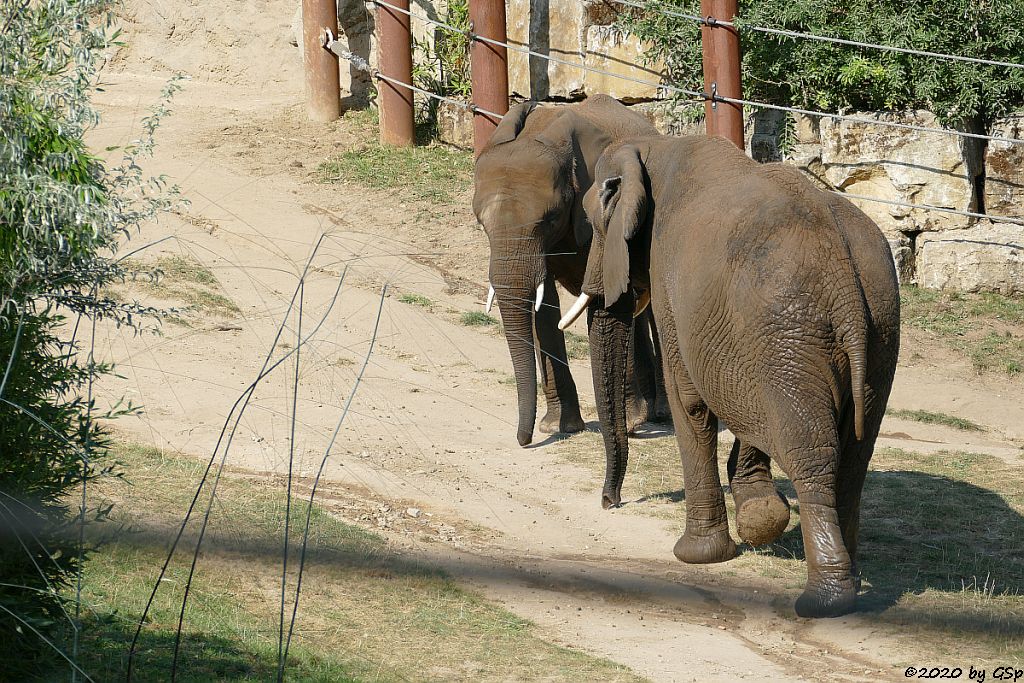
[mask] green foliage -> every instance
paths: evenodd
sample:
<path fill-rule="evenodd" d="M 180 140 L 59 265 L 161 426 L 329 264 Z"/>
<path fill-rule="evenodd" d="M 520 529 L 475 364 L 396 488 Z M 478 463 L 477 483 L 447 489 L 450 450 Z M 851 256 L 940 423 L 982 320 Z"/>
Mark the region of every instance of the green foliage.
<path fill-rule="evenodd" d="M 497 319 L 483 312 L 477 311 L 468 311 L 462 313 L 460 317 L 460 321 L 462 325 L 474 327 L 487 327 L 495 325 L 498 323 Z"/>
<path fill-rule="evenodd" d="M 765 34 L 744 27 L 760 26 L 870 43 L 1019 63 L 1024 52 L 1024 33 L 1019 29 L 1024 12 L 1024 0 L 954 0 L 942 3 L 920 0 L 875 2 L 870 0 L 741 0 L 737 23 L 742 34 L 744 95 L 748 99 L 836 112 L 844 109 L 887 110 L 918 108 L 932 110 L 945 125 L 989 125 L 993 119 L 1024 105 L 1024 70 L 965 63 Z M 647 11 L 624 13 L 620 21 L 623 27 L 651 44 L 648 59 L 667 61 L 671 82 L 689 89 L 703 91 L 699 26 L 694 20 L 663 16 L 658 9 L 700 14 L 699 0 L 652 0 Z"/>
<path fill-rule="evenodd" d="M 65 606 L 58 590 L 72 582 L 84 555 L 78 536 L 79 523 L 105 516 L 107 509 L 85 508 L 79 491 L 92 479 L 111 472 L 101 464 L 109 442 L 98 421 L 135 411 L 131 406 L 97 410 L 90 392 L 94 378 L 112 370 L 79 349 L 78 334 L 64 327 L 66 312 L 79 318 L 73 329 L 84 327 L 82 316 L 140 328 L 154 311 L 99 294 L 124 276 L 125 268 L 115 257 L 116 245 L 143 221 L 171 204 L 162 179 L 144 179 L 136 160 L 152 148 L 154 130 L 167 110 L 160 106 L 143 123 L 143 137 L 125 149 L 121 164 L 109 169 L 85 147 L 83 136 L 99 119 L 88 100 L 106 49 L 116 41 L 111 0 L 43 0 L 4 3 L 0 13 L 0 406 L 0 603 L 0 633 L 4 633 L 5 657 L 0 660 L 0 680 L 24 680 L 64 661 L 51 648 L 71 651 L 74 605 Z M 165 93 L 167 97 L 178 87 L 173 81 Z"/>
<path fill-rule="evenodd" d="M 409 294 L 404 294 L 399 297 L 400 302 L 425 308 L 431 308 L 433 305 L 433 301 L 428 297 L 418 294 L 413 293 Z"/>
<path fill-rule="evenodd" d="M 460 30 L 460 33 L 441 26 L 436 27 L 432 42 L 427 40 L 414 39 L 413 79 L 416 86 L 442 95 L 456 97 L 468 100 L 471 94 L 471 77 L 469 56 L 470 44 L 466 34 L 470 26 L 468 4 L 467 0 L 454 0 L 448 4 L 445 15 L 439 20 Z"/>

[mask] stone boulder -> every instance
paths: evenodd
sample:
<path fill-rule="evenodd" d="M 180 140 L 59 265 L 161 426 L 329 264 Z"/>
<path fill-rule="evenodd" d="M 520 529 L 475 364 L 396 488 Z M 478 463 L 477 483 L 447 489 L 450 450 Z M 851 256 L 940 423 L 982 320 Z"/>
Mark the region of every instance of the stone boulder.
<path fill-rule="evenodd" d="M 1024 217 L 1024 144 L 996 141 L 990 141 L 987 147 L 985 158 L 985 209 L 988 214 L 996 216 Z M 1019 113 L 1012 116 L 998 119 L 992 128 L 991 134 L 995 136 L 1018 139 L 1024 139 L 1024 113 Z"/>
<path fill-rule="evenodd" d="M 983 220 L 968 229 L 921 233 L 918 237 L 915 271 L 917 283 L 923 287 L 967 292 L 994 291 L 1005 295 L 1024 294 L 1024 226 Z"/>
<path fill-rule="evenodd" d="M 506 5 L 506 30 L 509 44 L 521 48 L 528 48 L 540 54 L 555 57 L 578 65 L 584 62 L 586 33 L 589 23 L 588 8 L 579 0 L 507 0 Z M 509 87 L 512 92 L 526 99 L 577 98 L 584 93 L 584 72 L 579 68 L 562 64 L 513 49 L 508 49 Z"/>
<path fill-rule="evenodd" d="M 829 186 L 850 193 L 892 201 L 930 205 L 961 210 L 976 210 L 974 178 L 979 170 L 971 168 L 970 154 L 959 137 L 948 134 L 901 129 L 874 123 L 862 123 L 825 117 L 820 121 L 821 163 L 822 180 Z M 910 208 L 869 201 L 851 200 L 876 221 L 888 237 L 920 232 L 967 228 L 971 219 L 951 214 Z M 906 123 L 929 127 L 940 127 L 934 115 L 924 110 L 906 114 L 857 113 L 857 118 Z"/>
<path fill-rule="evenodd" d="M 658 85 L 662 81 L 665 68 L 661 63 L 643 66 L 644 48 L 638 40 L 615 29 L 614 24 L 622 7 L 608 0 L 508 0 L 506 4 L 506 23 L 509 43 L 519 48 L 528 48 L 539 54 L 563 60 L 565 64 L 513 49 L 508 51 L 510 91 L 526 99 L 579 99 L 587 95 L 604 93 L 628 102 L 654 99 L 660 96 Z M 620 75 L 627 75 L 656 85 L 645 85 L 584 70 L 577 65 L 583 65 Z"/>
<path fill-rule="evenodd" d="M 586 54 L 584 62 L 586 66 L 606 72 L 611 75 L 589 71 L 584 72 L 583 86 L 587 96 L 602 92 L 627 103 L 653 99 L 659 96 L 658 84 L 663 82 L 667 69 L 663 61 L 650 65 L 645 65 L 645 49 L 639 39 L 624 33 L 613 26 L 591 25 L 586 30 Z M 643 83 L 616 77 L 621 76 L 647 82 Z"/>

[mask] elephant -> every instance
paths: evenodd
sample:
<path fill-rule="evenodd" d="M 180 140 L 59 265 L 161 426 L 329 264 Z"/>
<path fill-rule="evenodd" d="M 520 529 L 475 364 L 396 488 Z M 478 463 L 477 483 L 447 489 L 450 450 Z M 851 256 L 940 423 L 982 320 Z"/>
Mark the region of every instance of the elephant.
<path fill-rule="evenodd" d="M 583 201 L 594 228 L 582 292 L 573 310 L 586 306 L 603 309 L 594 325 L 627 327 L 632 291 L 648 289 L 661 336 L 666 386 L 683 467 L 686 508 L 686 529 L 673 548 L 676 558 L 687 563 L 723 562 L 735 557 L 716 461 L 718 419 L 722 419 L 737 437 L 728 471 L 737 504 L 737 528 L 777 537 L 781 515 L 768 464 L 777 462 L 792 482 L 800 505 L 801 529 L 807 563 L 807 583 L 794 608 L 798 616 L 835 617 L 855 610 L 859 580 L 857 550 L 861 491 L 893 380 L 899 348 L 899 297 L 897 277 L 887 242 L 878 227 L 848 200 L 816 188 L 796 169 L 778 164 L 759 165 L 726 139 L 701 136 L 674 138 L 655 136 L 627 140 L 608 147 L 596 166 L 594 183 Z M 626 350 L 620 343 L 605 374 L 620 373 Z"/>
<path fill-rule="evenodd" d="M 607 95 L 595 95 L 575 105 L 542 107 L 528 101 L 514 106 L 502 119 L 475 163 L 473 211 L 486 233 L 490 247 L 488 309 L 497 298 L 515 375 L 518 399 L 517 442 L 524 447 L 532 442 L 537 410 L 537 363 L 539 367 L 548 410 L 539 427 L 543 433 L 572 433 L 584 430 L 576 387 L 568 367 L 563 331 L 557 328 L 560 312 L 556 281 L 574 296 L 580 293 L 592 231 L 581 202 L 592 181 L 593 168 L 604 148 L 616 140 L 657 133 L 648 120 Z M 662 419 L 668 412 L 662 390 L 659 404 L 660 366 L 654 359 L 657 336 L 648 311 L 637 316 L 628 339 L 627 373 L 631 375 L 625 398 L 613 414 L 601 416 L 605 441 L 607 465 L 601 504 L 606 508 L 619 505 L 627 455 L 626 433 L 644 421 Z M 592 358 L 608 347 L 607 340 L 590 335 Z M 611 428 L 611 419 L 626 423 L 625 430 Z M 608 388 L 602 384 L 594 388 L 600 397 Z"/>

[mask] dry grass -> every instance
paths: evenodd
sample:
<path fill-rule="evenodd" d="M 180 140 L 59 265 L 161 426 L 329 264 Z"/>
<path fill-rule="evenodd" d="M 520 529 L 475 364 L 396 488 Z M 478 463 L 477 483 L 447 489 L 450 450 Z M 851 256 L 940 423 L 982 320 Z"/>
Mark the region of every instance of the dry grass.
<path fill-rule="evenodd" d="M 296 635 L 290 651 L 288 681 L 411 680 L 506 680 L 510 678 L 548 680 L 637 680 L 628 671 L 612 663 L 541 641 L 531 624 L 457 586 L 440 573 L 397 556 L 380 536 L 344 522 L 316 506 Z M 276 667 L 284 497 L 279 484 L 230 477 L 222 481 L 187 614 L 179 681 L 273 680 Z M 117 452 L 130 486 L 107 479 L 94 494 L 115 501 L 114 522 L 106 527 L 107 541 L 87 565 L 84 590 L 87 625 L 81 664 L 97 680 L 123 680 L 128 642 L 157 573 L 174 526 L 180 518 L 201 472 L 199 462 L 149 448 L 125 446 Z M 172 565 L 144 630 L 136 665 L 135 680 L 166 680 L 180 599 L 188 568 L 190 540 L 182 557 Z M 300 537 L 306 504 L 293 501 L 293 540 Z"/>
<path fill-rule="evenodd" d="M 127 268 L 136 276 L 127 285 L 140 290 L 145 294 L 169 302 L 179 308 L 183 307 L 183 316 L 170 317 L 171 322 L 188 325 L 188 313 L 212 315 L 223 318 L 230 318 L 240 313 L 238 306 L 222 293 L 220 285 L 213 273 L 208 268 L 191 257 L 179 255 L 161 256 L 153 263 L 127 262 Z"/>
<path fill-rule="evenodd" d="M 1000 371 L 1013 375 L 1024 372 L 1024 297 L 1007 297 L 992 293 L 972 294 L 936 291 L 905 285 L 901 290 L 901 314 L 903 324 L 932 333 L 947 345 L 968 357 L 978 371 Z"/>
<path fill-rule="evenodd" d="M 885 414 L 898 418 L 929 424 L 939 424 L 963 431 L 987 431 L 981 425 L 966 419 L 943 413 L 921 410 L 888 410 Z"/>
<path fill-rule="evenodd" d="M 861 609 L 876 614 L 878 619 L 931 644 L 941 653 L 958 656 L 966 652 L 989 662 L 1024 665 L 1024 472 L 990 456 L 956 452 L 927 455 L 895 449 L 878 449 L 872 462 L 863 493 L 860 556 L 865 592 L 861 597 Z M 623 496 L 629 502 L 622 511 L 678 521 L 678 532 L 683 531 L 685 510 L 678 450 L 673 436 L 630 441 L 630 460 Z M 746 573 L 779 579 L 779 588 L 801 588 L 807 575 L 799 527 L 799 509 L 792 487 L 776 468 L 777 484 L 793 505 L 791 526 L 776 544 L 762 548 L 743 547 L 743 553 L 729 564 L 730 573 Z M 558 445 L 560 457 L 588 468 L 593 475 L 588 486 L 598 497 L 604 470 L 603 448 L 599 434 L 576 435 Z M 725 482 L 726 448 L 720 447 L 721 481 Z M 730 495 L 725 496 L 735 539 L 734 508 Z"/>

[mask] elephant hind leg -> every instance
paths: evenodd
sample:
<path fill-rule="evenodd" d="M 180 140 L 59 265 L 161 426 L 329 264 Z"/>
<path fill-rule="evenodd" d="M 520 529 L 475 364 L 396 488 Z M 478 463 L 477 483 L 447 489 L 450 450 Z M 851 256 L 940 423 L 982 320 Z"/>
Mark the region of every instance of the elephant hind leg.
<path fill-rule="evenodd" d="M 880 400 L 870 383 L 865 391 L 865 431 L 861 440 L 857 440 L 854 433 L 852 405 L 848 405 L 843 413 L 840 430 L 842 437 L 842 447 L 837 484 L 837 507 L 844 543 L 850 556 L 853 577 L 859 591 L 860 585 L 860 575 L 857 556 L 861 497 L 866 474 L 884 412 L 885 400 Z"/>
<path fill-rule="evenodd" d="M 689 563 L 712 563 L 726 561 L 736 556 L 736 546 L 729 534 L 728 521 L 717 465 L 717 419 L 696 391 L 684 370 L 677 368 L 675 373 L 667 373 L 670 378 L 669 399 L 684 471 L 686 522 L 685 532 L 675 544 L 674 553 L 679 560 Z"/>
<path fill-rule="evenodd" d="M 738 438 L 734 443 L 730 454 L 728 471 L 730 485 L 735 504 L 737 532 L 742 540 L 754 546 L 765 545 L 774 541 L 784 532 L 790 521 L 790 510 L 788 502 L 776 488 L 771 474 L 769 456 L 754 447 L 742 444 Z"/>
<path fill-rule="evenodd" d="M 820 446 L 801 446 L 787 450 L 783 461 L 794 484 L 800 504 L 800 523 L 806 558 L 808 578 L 804 593 L 796 600 L 795 609 L 798 616 L 815 618 L 840 616 L 854 610 L 856 603 L 856 587 L 852 572 L 852 562 L 845 543 L 836 502 L 836 487 L 839 459 L 839 444 Z M 809 438 L 802 443 L 816 443 Z"/>

